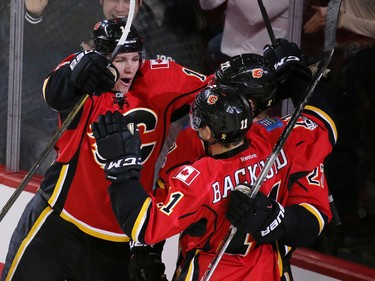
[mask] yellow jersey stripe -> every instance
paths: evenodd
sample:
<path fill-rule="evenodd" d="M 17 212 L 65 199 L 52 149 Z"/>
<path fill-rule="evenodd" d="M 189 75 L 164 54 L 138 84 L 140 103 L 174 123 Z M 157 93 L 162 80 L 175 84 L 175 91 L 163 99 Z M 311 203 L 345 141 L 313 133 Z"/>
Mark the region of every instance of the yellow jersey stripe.
<path fill-rule="evenodd" d="M 139 241 L 139 235 L 141 231 L 143 225 L 147 217 L 147 212 L 149 207 L 151 203 L 152 202 L 150 197 L 148 197 L 144 202 L 140 211 L 139 215 L 138 215 L 132 230 L 131 237 L 134 241 Z"/>
<path fill-rule="evenodd" d="M 324 227 L 325 223 L 323 218 L 320 213 L 315 207 L 310 204 L 306 203 L 304 203 L 298 204 L 306 209 L 315 216 L 319 224 L 319 234 L 320 234 Z"/>
<path fill-rule="evenodd" d="M 337 130 L 336 126 L 334 122 L 329 115 L 328 116 L 325 112 L 318 108 L 310 105 L 308 105 L 304 107 L 306 108 L 304 109 L 310 110 L 316 113 L 317 114 L 328 123 L 331 129 L 334 138 L 335 144 L 337 141 Z"/>
<path fill-rule="evenodd" d="M 68 174 L 69 164 L 65 165 L 63 165 L 60 172 L 59 177 L 56 183 L 53 193 L 48 201 L 48 203 L 50 206 L 54 206 L 63 188 L 63 185 L 65 181 L 67 174 Z"/>
<path fill-rule="evenodd" d="M 92 227 L 89 225 L 77 219 L 71 215 L 64 209 L 60 214 L 61 217 L 65 220 L 73 224 L 79 228 L 80 230 L 89 235 L 97 238 L 109 241 L 118 242 L 128 242 L 131 240 L 130 239 L 126 234 L 122 234 L 113 232 L 106 231 Z"/>
<path fill-rule="evenodd" d="M 29 232 L 27 236 L 22 242 L 18 250 L 10 267 L 6 280 L 7 281 L 12 279 L 15 271 L 23 254 L 30 243 L 38 232 L 41 227 L 47 218 L 53 211 L 53 209 L 49 206 L 47 206 L 40 215 Z"/>

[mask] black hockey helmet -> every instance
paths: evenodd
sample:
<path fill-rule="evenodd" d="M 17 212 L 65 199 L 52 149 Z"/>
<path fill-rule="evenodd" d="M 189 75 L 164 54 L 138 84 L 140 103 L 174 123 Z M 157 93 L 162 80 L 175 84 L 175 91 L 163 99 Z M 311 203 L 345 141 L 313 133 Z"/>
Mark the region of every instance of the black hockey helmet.
<path fill-rule="evenodd" d="M 252 115 L 249 103 L 239 90 L 231 87 L 210 86 L 202 90 L 196 97 L 192 105 L 191 104 L 190 119 L 191 127 L 197 131 L 204 126 L 208 126 L 211 130 L 216 141 L 222 143 L 231 143 L 241 140 L 245 135 L 252 123 Z"/>
<path fill-rule="evenodd" d="M 268 67 L 263 57 L 257 54 L 244 54 L 235 56 L 224 62 L 219 66 L 215 72 L 215 83 L 219 85 L 223 84 L 238 88 L 243 91 L 246 98 L 251 100 L 254 102 L 255 109 L 253 113 L 255 116 L 264 110 L 276 104 L 277 103 L 276 90 L 276 75 L 274 69 Z"/>
<path fill-rule="evenodd" d="M 95 50 L 101 53 L 112 53 L 117 45 L 121 37 L 126 24 L 127 18 L 117 18 L 115 19 L 103 20 L 96 23 L 93 29 L 92 34 L 92 40 L 91 47 Z M 126 40 L 119 51 L 124 53 L 135 52 L 143 52 L 143 39 L 136 29 L 132 24 Z"/>

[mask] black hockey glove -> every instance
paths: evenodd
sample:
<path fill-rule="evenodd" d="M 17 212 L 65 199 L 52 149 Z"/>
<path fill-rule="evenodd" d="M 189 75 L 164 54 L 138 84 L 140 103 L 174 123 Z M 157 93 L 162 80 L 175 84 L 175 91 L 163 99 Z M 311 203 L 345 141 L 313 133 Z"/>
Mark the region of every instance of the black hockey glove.
<path fill-rule="evenodd" d="M 142 161 L 140 153 L 140 147 L 141 143 L 138 128 L 134 128 L 134 134 L 128 128 L 131 124 L 128 123 L 123 115 L 116 110 L 113 114 L 109 111 L 104 115 L 100 115 L 97 122 L 92 123 L 93 134 L 96 140 L 99 154 L 107 161 L 104 169 L 107 179 L 115 183 L 123 182 L 131 178 L 139 178 L 142 165 Z"/>
<path fill-rule="evenodd" d="M 130 279 L 133 281 L 167 281 L 165 273 L 165 266 L 161 259 L 161 254 L 163 247 L 165 241 L 152 245 L 141 244 L 137 242 L 131 242 L 131 248 L 130 252 L 131 254 L 129 268 Z"/>
<path fill-rule="evenodd" d="M 77 54 L 74 59 L 70 62 L 71 76 L 72 81 L 83 93 L 99 95 L 103 92 L 110 91 L 112 90 L 119 76 L 119 74 L 115 66 L 109 63 L 107 59 L 99 53 L 95 51 L 84 51 Z"/>
<path fill-rule="evenodd" d="M 297 103 L 302 95 L 305 91 L 312 77 L 311 71 L 303 62 L 303 56 L 299 48 L 296 44 L 285 39 L 280 39 L 280 38 L 275 41 L 277 42 L 276 46 L 266 45 L 263 50 L 263 55 L 268 64 L 276 70 L 278 83 L 278 98 L 283 99 L 292 98 L 294 103 Z"/>
<path fill-rule="evenodd" d="M 231 192 L 229 199 L 229 208 L 225 217 L 231 222 L 231 224 L 240 230 L 247 233 L 251 233 L 257 243 L 262 244 L 269 243 L 279 239 L 284 236 L 284 230 L 282 224 L 285 214 L 284 208 L 277 202 L 269 198 L 259 191 L 254 198 L 250 198 L 247 194 L 244 193 L 242 188 L 239 188 Z"/>

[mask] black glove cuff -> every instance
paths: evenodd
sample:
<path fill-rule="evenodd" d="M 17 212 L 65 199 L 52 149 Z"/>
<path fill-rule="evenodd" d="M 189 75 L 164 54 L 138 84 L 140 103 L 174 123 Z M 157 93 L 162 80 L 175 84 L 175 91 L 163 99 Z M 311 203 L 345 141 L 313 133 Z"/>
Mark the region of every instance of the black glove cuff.
<path fill-rule="evenodd" d="M 258 244 L 263 244 L 270 243 L 284 237 L 285 233 L 284 227 L 283 225 L 283 221 L 285 217 L 285 209 L 278 202 L 274 201 L 272 202 L 273 208 L 272 207 L 273 213 L 268 219 L 266 219 L 262 226 L 259 230 L 252 233 L 253 237 Z"/>

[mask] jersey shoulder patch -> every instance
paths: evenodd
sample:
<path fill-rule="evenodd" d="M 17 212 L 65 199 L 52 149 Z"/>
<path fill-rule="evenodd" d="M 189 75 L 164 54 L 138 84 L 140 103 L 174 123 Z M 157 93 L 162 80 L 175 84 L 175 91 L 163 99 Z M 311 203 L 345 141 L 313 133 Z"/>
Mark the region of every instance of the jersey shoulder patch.
<path fill-rule="evenodd" d="M 271 131 L 275 129 L 280 128 L 284 126 L 284 124 L 279 118 L 273 117 L 267 117 L 267 118 L 260 120 L 257 123 L 263 126 L 267 131 Z"/>
<path fill-rule="evenodd" d="M 171 61 L 167 60 L 157 59 L 154 59 L 150 60 L 150 68 L 153 69 L 162 69 L 169 68 L 169 62 Z"/>
<path fill-rule="evenodd" d="M 186 185 L 190 185 L 197 177 L 200 173 L 200 171 L 199 171 L 193 167 L 188 165 L 184 165 L 184 166 L 177 170 L 172 178 L 175 179 L 179 180 L 186 184 Z"/>

